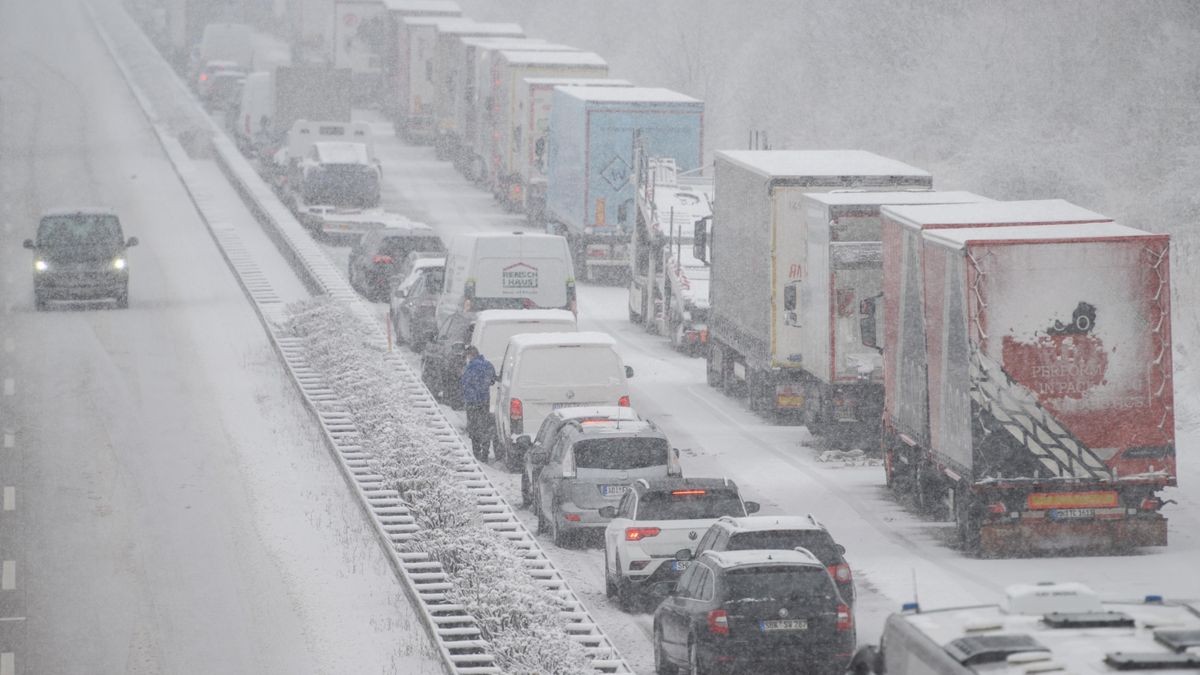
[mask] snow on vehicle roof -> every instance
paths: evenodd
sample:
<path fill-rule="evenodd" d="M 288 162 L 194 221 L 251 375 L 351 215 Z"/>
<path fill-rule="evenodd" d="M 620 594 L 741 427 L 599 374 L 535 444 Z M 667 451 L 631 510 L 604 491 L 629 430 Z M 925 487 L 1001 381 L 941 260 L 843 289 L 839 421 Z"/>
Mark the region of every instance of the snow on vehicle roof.
<path fill-rule="evenodd" d="M 319 141 L 312 144 L 321 163 L 342 164 L 370 164 L 370 157 L 366 144 L 351 142 L 327 141 Z"/>
<path fill-rule="evenodd" d="M 513 23 L 483 23 L 467 19 L 460 23 L 446 23 L 438 24 L 439 37 L 443 35 L 467 35 L 474 36 L 497 35 L 517 36 L 522 34 L 523 30 L 520 25 Z"/>
<path fill-rule="evenodd" d="M 701 101 L 669 89 L 652 87 L 563 87 L 562 91 L 567 95 L 584 101 L 601 102 L 624 102 L 701 103 Z"/>
<path fill-rule="evenodd" d="M 474 20 L 469 18 L 448 16 L 414 16 L 403 18 L 403 24 L 411 26 L 430 26 L 439 27 L 443 25 L 453 26 L 460 22 L 474 23 Z"/>
<path fill-rule="evenodd" d="M 582 66 L 606 66 L 607 62 L 599 55 L 593 52 L 577 51 L 567 51 L 503 50 L 500 55 L 510 64 L 529 65 L 559 65 Z"/>
<path fill-rule="evenodd" d="M 772 515 L 733 517 L 725 517 L 720 521 L 732 524 L 736 530 L 743 531 L 806 530 L 821 530 L 825 528 L 809 513 L 805 516 Z"/>
<path fill-rule="evenodd" d="M 723 568 L 747 566 L 776 565 L 815 566 L 823 568 L 819 560 L 808 551 L 794 549 L 792 550 L 773 550 L 705 551 L 701 555 L 707 555 L 712 562 Z"/>
<path fill-rule="evenodd" d="M 761 174 L 773 177 L 812 176 L 885 176 L 895 175 L 929 177 L 930 173 L 899 161 L 861 150 L 767 150 L 763 151 L 717 151 L 716 156 Z"/>
<path fill-rule="evenodd" d="M 475 323 L 494 322 L 562 322 L 576 323 L 576 317 L 571 311 L 560 309 L 520 309 L 516 310 L 504 309 L 491 309 L 478 312 Z"/>
<path fill-rule="evenodd" d="M 398 12 L 429 13 L 434 12 L 446 14 L 456 12 L 461 13 L 461 8 L 458 3 L 451 0 L 381 0 L 387 10 Z"/>
<path fill-rule="evenodd" d="M 558 50 L 575 51 L 575 48 L 554 43 L 550 43 L 540 38 L 532 38 L 520 36 L 468 36 L 462 38 L 461 42 L 466 45 L 497 49 L 520 49 L 527 48 L 531 50 Z"/>
<path fill-rule="evenodd" d="M 401 214 L 380 209 L 357 209 L 319 205 L 309 210 L 314 215 L 319 215 L 327 220 L 361 223 L 378 223 L 387 228 L 395 228 L 432 229 L 427 225 L 410 220 Z"/>
<path fill-rule="evenodd" d="M 1018 225 L 1008 226 L 923 230 L 925 240 L 960 250 L 970 244 L 982 242 L 1013 242 L 1099 240 L 1124 238 L 1167 237 L 1110 222 L 1043 225 Z"/>
<path fill-rule="evenodd" d="M 609 419 L 589 419 L 585 417 L 579 420 L 581 434 L 587 435 L 592 434 L 615 435 L 620 434 L 645 436 L 649 434 L 655 434 L 665 439 L 666 435 L 649 421 L 642 419 L 625 420 Z"/>
<path fill-rule="evenodd" d="M 1132 601 L 1104 602 L 1096 609 L 1079 611 L 1072 607 L 1075 598 L 1068 588 L 1058 596 L 1067 603 L 1059 611 L 1045 604 L 1036 613 L 1007 612 L 1000 604 L 931 610 L 893 616 L 889 621 L 901 620 L 976 673 L 1044 672 L 1101 673 L 1114 671 L 1105 662 L 1106 657 L 1117 652 L 1163 658 L 1184 654 L 1190 633 L 1200 630 L 1200 614 L 1195 607 L 1184 603 Z M 1029 660 L 1019 668 L 997 651 L 1012 653 L 1020 649 Z M 1180 672 L 1166 667 L 1152 668 L 1138 667 L 1139 672 L 1161 673 Z M 1184 638 L 1178 651 L 1166 645 L 1174 639 Z M 1068 584 L 1052 584 L 1043 588 L 1062 587 Z M 989 651 L 995 658 L 986 658 Z"/>
<path fill-rule="evenodd" d="M 616 341 L 610 334 L 594 331 L 582 331 L 580 332 L 561 332 L 522 334 L 514 335 L 510 340 L 510 344 L 526 348 L 531 347 L 590 346 L 616 346 Z"/>
<path fill-rule="evenodd" d="M 856 191 L 839 191 L 820 193 L 805 193 L 804 199 L 827 205 L 886 205 L 931 204 L 973 203 L 994 201 L 989 198 L 969 192 L 961 191 L 910 190 L 878 192 L 854 190 Z"/>
<path fill-rule="evenodd" d="M 593 417 L 625 421 L 634 421 L 642 419 L 633 408 L 620 406 L 576 406 L 555 409 L 553 413 L 565 419 L 577 419 Z"/>
<path fill-rule="evenodd" d="M 524 79 L 524 82 L 530 85 L 575 86 L 620 86 L 625 87 L 634 86 L 628 80 L 609 78 L 574 78 L 552 77 L 529 77 Z"/>
<path fill-rule="evenodd" d="M 1083 208 L 1061 199 L 1048 200 L 992 201 L 968 204 L 885 206 L 882 213 L 902 224 L 912 227 L 963 226 L 981 225 L 1073 223 L 1112 221 L 1109 217 Z"/>
<path fill-rule="evenodd" d="M 663 491 L 697 489 L 713 489 L 718 488 L 728 490 L 736 490 L 737 486 L 733 481 L 727 478 L 667 477 L 669 478 L 645 479 L 639 479 L 634 483 L 635 487 L 645 491 Z"/>

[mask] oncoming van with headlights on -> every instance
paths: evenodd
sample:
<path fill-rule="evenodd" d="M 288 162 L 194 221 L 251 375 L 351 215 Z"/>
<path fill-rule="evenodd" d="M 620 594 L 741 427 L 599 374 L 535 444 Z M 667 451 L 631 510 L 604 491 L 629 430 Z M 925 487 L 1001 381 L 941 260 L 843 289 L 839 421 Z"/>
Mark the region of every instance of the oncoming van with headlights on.
<path fill-rule="evenodd" d="M 102 208 L 55 209 L 44 213 L 39 223 L 36 238 L 24 240 L 24 247 L 34 251 L 33 267 L 35 306 L 38 311 L 45 309 L 49 300 L 81 300 L 114 299 L 118 308 L 128 307 L 128 264 L 126 249 L 139 244 L 136 237 L 124 238 L 119 218 L 112 210 Z"/>

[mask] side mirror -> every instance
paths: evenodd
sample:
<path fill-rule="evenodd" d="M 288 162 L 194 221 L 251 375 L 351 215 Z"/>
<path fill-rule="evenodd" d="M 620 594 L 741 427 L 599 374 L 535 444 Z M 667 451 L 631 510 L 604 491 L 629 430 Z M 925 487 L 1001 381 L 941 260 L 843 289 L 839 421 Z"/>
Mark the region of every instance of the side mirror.
<path fill-rule="evenodd" d="M 627 379 L 630 378 L 634 377 L 634 370 L 629 366 L 625 366 L 625 375 Z"/>
<path fill-rule="evenodd" d="M 25 239 L 23 243 L 23 248 L 32 250 L 36 248 L 32 239 Z"/>
<path fill-rule="evenodd" d="M 862 345 L 883 352 L 878 342 L 876 315 L 878 302 L 882 298 L 882 294 L 860 300 L 859 310 L 860 340 Z"/>
<path fill-rule="evenodd" d="M 696 221 L 694 225 L 693 238 L 693 256 L 703 262 L 708 262 L 708 255 L 707 251 L 708 243 L 708 224 L 711 220 L 711 216 Z"/>
<path fill-rule="evenodd" d="M 532 451 L 529 455 L 529 459 L 530 463 L 536 466 L 544 466 L 548 461 L 548 452 L 543 449 L 539 448 Z"/>
<path fill-rule="evenodd" d="M 611 519 L 617 517 L 617 507 L 613 506 L 604 506 L 599 509 L 599 515 L 604 518 Z"/>
<path fill-rule="evenodd" d="M 693 554 L 692 550 L 687 548 L 677 550 L 674 555 L 674 559 L 678 561 L 689 561 L 693 558 Z"/>
<path fill-rule="evenodd" d="M 532 446 L 532 442 L 530 436 L 525 434 L 521 434 L 515 439 L 514 444 L 517 448 L 526 451 Z"/>
<path fill-rule="evenodd" d="M 745 501 L 744 505 L 747 515 L 751 515 L 760 511 L 761 507 L 759 503 L 752 501 Z"/>

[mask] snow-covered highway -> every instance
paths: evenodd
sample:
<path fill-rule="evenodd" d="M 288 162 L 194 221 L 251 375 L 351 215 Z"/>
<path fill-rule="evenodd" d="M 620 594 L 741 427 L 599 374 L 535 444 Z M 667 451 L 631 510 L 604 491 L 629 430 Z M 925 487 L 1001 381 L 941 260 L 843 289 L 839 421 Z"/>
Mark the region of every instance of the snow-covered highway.
<path fill-rule="evenodd" d="M 236 284 L 79 3 L 53 0 L 0 5 L 0 342 L 0 372 L 6 385 L 0 401 L 0 476 L 5 498 L 0 518 L 0 557 L 4 562 L 0 599 L 0 670 L 6 673 L 174 673 L 437 672 L 439 667 L 377 542 L 302 407 L 249 304 Z M 142 245 L 130 251 L 131 309 L 69 305 L 39 314 L 33 309 L 29 252 L 21 248 L 43 208 L 94 204 L 113 206 Z M 211 199 L 219 200 L 285 301 L 307 296 L 228 187 L 214 179 Z M 215 165 L 198 167 L 216 178 Z"/>

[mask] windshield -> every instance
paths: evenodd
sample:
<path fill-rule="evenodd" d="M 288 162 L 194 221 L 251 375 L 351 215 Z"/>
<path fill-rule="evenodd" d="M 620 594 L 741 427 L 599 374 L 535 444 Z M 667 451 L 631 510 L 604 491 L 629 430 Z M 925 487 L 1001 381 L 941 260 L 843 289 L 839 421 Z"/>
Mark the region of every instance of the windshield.
<path fill-rule="evenodd" d="M 532 320 L 531 321 L 497 322 L 488 323 L 478 341 L 477 346 L 485 357 L 494 362 L 501 358 L 512 336 L 519 334 L 554 332 L 575 332 L 575 322 L 543 321 Z"/>
<path fill-rule="evenodd" d="M 333 164 L 319 166 L 310 170 L 304 179 L 304 199 L 310 204 L 327 204 L 335 206 L 354 207 L 373 206 L 379 191 L 379 176 L 372 167 L 358 164 Z"/>
<path fill-rule="evenodd" d="M 829 534 L 819 530 L 779 530 L 775 531 L 742 532 L 731 536 L 726 550 L 789 550 L 799 547 L 807 549 L 817 558 L 825 564 L 834 564 L 840 556 Z"/>
<path fill-rule="evenodd" d="M 624 383 L 624 376 L 619 357 L 610 347 L 576 346 L 556 346 L 526 350 L 518 366 L 517 384 L 523 386 L 560 386 L 567 382 L 573 387 L 604 386 L 615 386 Z"/>
<path fill-rule="evenodd" d="M 578 469 L 600 469 L 615 470 L 638 469 L 667 465 L 669 448 L 667 440 L 660 438 L 619 438 L 614 438 L 582 440 L 574 445 L 575 464 Z"/>
<path fill-rule="evenodd" d="M 731 516 L 738 517 L 746 515 L 741 501 L 737 494 L 726 490 L 706 490 L 699 494 L 673 494 L 669 492 L 650 492 L 642 497 L 638 505 L 637 520 L 715 519 L 723 516 Z M 689 493 L 698 492 L 689 489 Z"/>
<path fill-rule="evenodd" d="M 116 216 L 109 214 L 72 214 L 60 216 L 47 216 L 42 219 L 38 229 L 37 242 L 38 247 L 50 251 L 55 257 L 87 259 L 100 255 L 105 256 L 114 254 L 119 251 L 123 243 L 119 222 Z"/>
<path fill-rule="evenodd" d="M 725 579 L 730 599 L 766 599 L 783 601 L 791 599 L 800 599 L 817 600 L 826 605 L 834 604 L 839 597 L 827 572 L 822 568 L 789 566 L 763 566 L 728 570 Z"/>
<path fill-rule="evenodd" d="M 423 250 L 433 248 L 441 245 L 441 241 L 436 236 L 431 235 L 427 236 L 388 236 L 380 243 L 378 251 L 380 255 L 390 256 L 395 260 L 400 260 L 410 252 L 416 250 Z"/>

